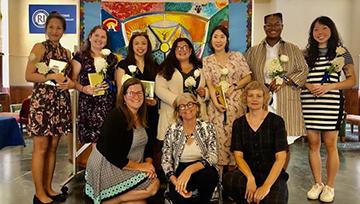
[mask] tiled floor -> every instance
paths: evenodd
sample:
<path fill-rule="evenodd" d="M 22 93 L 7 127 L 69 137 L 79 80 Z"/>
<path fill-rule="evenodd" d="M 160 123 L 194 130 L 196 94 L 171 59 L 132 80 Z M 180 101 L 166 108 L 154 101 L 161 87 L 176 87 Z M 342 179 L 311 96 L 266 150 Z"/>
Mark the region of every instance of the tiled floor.
<path fill-rule="evenodd" d="M 0 204 L 30 204 L 34 193 L 34 189 L 32 181 L 31 170 L 31 164 L 32 142 L 31 138 L 26 140 L 27 147 L 8 147 L 0 150 Z M 340 167 L 336 181 L 336 197 L 334 203 L 343 204 L 347 204 L 360 203 L 360 142 L 348 142 L 346 143 L 339 143 Z M 288 171 L 290 178 L 288 182 L 289 192 L 289 204 L 305 204 L 303 203 L 317 204 L 321 202 L 317 201 L 308 201 L 306 198 L 306 192 L 311 185 L 312 179 L 307 157 L 307 143 L 302 142 L 301 139 L 291 145 L 291 159 Z M 54 186 L 59 190 L 62 182 L 68 178 L 72 171 L 72 167 L 67 158 L 66 151 L 66 140 L 63 138 L 58 150 L 57 164 L 54 179 Z M 78 176 L 67 185 L 69 188 L 69 196 L 65 203 L 70 204 L 91 203 L 83 194 L 84 181 L 82 176 Z M 158 199 L 154 199 L 151 203 L 163 203 Z M 324 148 L 322 148 L 322 158 L 324 159 L 325 153 Z M 351 138 L 356 141 L 356 135 Z M 225 204 L 230 204 L 230 201 L 226 201 Z M 323 175 L 326 175 L 324 171 Z"/>

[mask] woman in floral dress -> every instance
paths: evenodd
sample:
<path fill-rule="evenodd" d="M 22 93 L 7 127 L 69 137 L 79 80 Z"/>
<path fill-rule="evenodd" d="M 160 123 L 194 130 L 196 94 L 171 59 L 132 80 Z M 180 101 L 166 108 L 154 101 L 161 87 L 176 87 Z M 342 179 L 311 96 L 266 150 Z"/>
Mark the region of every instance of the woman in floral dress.
<path fill-rule="evenodd" d="M 71 111 L 70 96 L 68 90 L 75 85 L 68 77 L 70 65 L 65 68 L 65 73 L 55 73 L 48 70 L 48 66 L 51 59 L 60 61 L 69 62 L 71 58 L 71 52 L 60 45 L 60 40 L 66 28 L 66 23 L 64 18 L 59 14 L 54 12 L 48 16 L 45 25 L 45 31 L 47 38 L 46 42 L 36 43 L 32 48 L 26 70 L 25 77 L 28 82 L 34 82 L 33 92 L 31 98 L 29 121 L 29 135 L 33 137 L 32 172 L 35 188 L 35 194 L 33 199 L 33 203 L 51 203 L 54 201 L 65 201 L 66 197 L 64 195 L 54 191 L 51 185 L 56 161 L 56 151 L 60 137 L 71 132 Z M 45 63 L 46 66 L 42 66 L 42 70 L 38 64 Z"/>
<path fill-rule="evenodd" d="M 250 70 L 243 56 L 238 52 L 229 52 L 229 34 L 227 28 L 223 26 L 216 26 L 211 35 L 210 46 L 214 54 L 211 55 L 204 58 L 203 63 L 203 69 L 206 80 L 206 83 L 209 89 L 211 100 L 208 111 L 209 119 L 215 126 L 219 151 L 218 163 L 221 172 L 220 177 L 221 177 L 223 166 L 236 165 L 230 149 L 233 121 L 237 118 L 243 115 L 245 111 L 241 105 L 240 100 L 241 91 L 244 86 L 251 81 Z M 227 107 L 225 107 L 219 103 L 215 91 L 215 87 L 219 86 L 219 83 L 222 84 L 225 96 Z"/>
<path fill-rule="evenodd" d="M 110 53 L 108 49 L 108 36 L 107 31 L 100 26 L 96 26 L 91 30 L 87 39 L 83 47 L 80 52 L 76 53 L 72 61 L 73 70 L 72 77 L 75 82 L 75 88 L 80 92 L 78 102 L 79 100 L 78 113 L 78 132 L 80 143 L 96 143 L 100 135 L 100 129 L 109 111 L 115 107 L 116 89 L 110 87 L 114 87 L 114 67 L 117 62 L 116 56 Z M 103 72 L 105 80 L 101 86 L 95 88 L 90 85 L 88 73 Z M 108 66 L 105 70 L 99 70 L 95 65 L 97 60 L 101 62 L 100 58 L 105 58 Z M 105 94 L 97 96 L 92 95 L 102 90 L 105 90 Z"/>

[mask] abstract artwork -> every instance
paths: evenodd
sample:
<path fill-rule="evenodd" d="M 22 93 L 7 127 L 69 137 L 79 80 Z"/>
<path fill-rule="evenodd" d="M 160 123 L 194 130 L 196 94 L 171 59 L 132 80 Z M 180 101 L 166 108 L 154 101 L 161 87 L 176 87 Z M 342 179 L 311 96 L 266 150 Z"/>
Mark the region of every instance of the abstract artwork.
<path fill-rule="evenodd" d="M 158 1 L 147 1 L 145 0 L 140 2 L 119 0 L 97 1 L 83 0 L 81 5 L 84 10 L 80 13 L 84 16 L 81 39 L 82 41 L 92 27 L 101 23 L 108 30 L 111 44 L 111 49 L 121 58 L 126 57 L 128 42 L 133 32 L 146 32 L 150 38 L 153 50 L 153 56 L 159 63 L 163 61 L 170 49 L 173 41 L 179 37 L 185 37 L 189 39 L 193 42 L 196 54 L 200 58 L 209 54 L 208 44 L 210 33 L 214 27 L 220 24 L 227 26 L 232 25 L 230 19 L 234 18 L 233 22 L 239 22 L 244 24 L 242 30 L 237 29 L 235 33 L 229 28 L 231 35 L 237 35 L 236 42 L 233 47 L 240 51 L 245 51 L 250 44 L 249 37 L 251 37 L 251 2 L 243 1 L 235 1 L 230 3 L 226 0 L 200 1 L 178 1 L 174 2 L 168 1 L 164 2 Z M 85 4 L 91 4 L 93 8 L 100 7 L 100 18 L 95 13 L 97 12 L 91 11 L 93 15 L 86 15 L 86 8 L 91 8 Z M 86 20 L 91 18 L 96 22 L 91 25 Z M 234 15 L 230 14 L 228 10 L 234 10 Z M 241 10 L 241 15 L 239 11 L 235 12 L 235 10 Z M 93 6 L 95 1 L 97 6 Z"/>

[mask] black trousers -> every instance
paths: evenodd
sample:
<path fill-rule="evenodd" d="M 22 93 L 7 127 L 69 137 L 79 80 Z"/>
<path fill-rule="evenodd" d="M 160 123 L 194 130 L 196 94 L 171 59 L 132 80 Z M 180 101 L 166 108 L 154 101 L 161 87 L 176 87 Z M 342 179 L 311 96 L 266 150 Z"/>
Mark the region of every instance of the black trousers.
<path fill-rule="evenodd" d="M 235 200 L 237 204 L 247 204 L 245 197 L 247 179 L 243 173 L 240 170 L 236 169 L 234 171 L 228 172 L 224 175 L 223 182 L 223 186 L 224 190 L 229 196 Z M 288 177 L 287 173 L 285 176 L 279 176 L 271 188 L 269 194 L 259 203 L 264 204 L 288 204 L 288 189 L 286 181 Z M 259 188 L 261 186 L 257 184 Z"/>
<path fill-rule="evenodd" d="M 193 191 L 197 188 L 199 195 L 195 198 L 193 197 L 186 199 L 182 196 L 175 190 L 175 187 L 170 181 L 169 186 L 169 196 L 171 200 L 174 204 L 185 204 L 194 203 L 205 204 L 209 204 L 214 190 L 218 183 L 219 179 L 218 173 L 215 167 L 210 166 L 192 174 L 186 188 L 188 192 L 189 191 Z M 189 163 L 180 163 L 176 170 L 175 175 L 177 178 L 185 168 L 195 162 Z"/>

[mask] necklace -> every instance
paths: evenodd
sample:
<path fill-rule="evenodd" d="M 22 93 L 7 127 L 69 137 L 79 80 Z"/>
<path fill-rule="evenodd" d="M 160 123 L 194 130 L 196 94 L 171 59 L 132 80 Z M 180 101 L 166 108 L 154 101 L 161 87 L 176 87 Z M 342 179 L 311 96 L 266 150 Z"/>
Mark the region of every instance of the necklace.
<path fill-rule="evenodd" d="M 189 139 L 194 139 L 194 134 L 193 133 L 189 134 L 191 135 L 185 134 L 185 138 L 187 142 Z"/>

